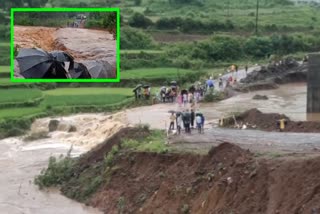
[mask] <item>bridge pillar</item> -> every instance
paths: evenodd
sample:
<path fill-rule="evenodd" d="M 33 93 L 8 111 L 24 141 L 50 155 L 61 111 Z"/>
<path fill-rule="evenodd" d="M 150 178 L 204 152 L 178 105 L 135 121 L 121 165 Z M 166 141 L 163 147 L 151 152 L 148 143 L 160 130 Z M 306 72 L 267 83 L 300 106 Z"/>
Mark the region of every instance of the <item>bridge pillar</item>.
<path fill-rule="evenodd" d="M 307 86 L 307 113 L 320 113 L 320 53 L 311 53 L 313 54 L 309 54 L 308 63 Z"/>

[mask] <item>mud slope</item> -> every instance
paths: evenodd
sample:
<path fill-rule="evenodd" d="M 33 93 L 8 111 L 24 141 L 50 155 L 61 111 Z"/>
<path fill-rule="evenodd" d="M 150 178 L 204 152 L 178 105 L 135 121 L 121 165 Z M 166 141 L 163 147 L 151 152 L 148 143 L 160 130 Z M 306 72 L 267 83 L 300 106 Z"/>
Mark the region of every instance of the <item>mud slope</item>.
<path fill-rule="evenodd" d="M 112 167 L 106 172 L 102 167 L 105 154 L 111 150 L 111 146 L 119 143 L 120 139 L 127 138 L 141 138 L 148 135 L 148 131 L 140 131 L 136 129 L 127 128 L 122 130 L 109 140 L 98 146 L 78 160 L 73 170 L 75 176 L 69 181 L 62 185 L 62 192 L 68 196 L 79 200 L 78 196 L 85 192 L 85 187 L 81 186 L 86 179 L 101 178 L 102 182 L 98 189 L 85 200 L 87 204 L 97 207 L 105 213 L 206 213 L 222 214 L 226 213 L 243 214 L 253 213 L 257 214 L 286 213 L 320 213 L 320 188 L 318 180 L 320 173 L 320 158 L 292 160 L 278 159 L 273 160 L 257 159 L 248 151 L 229 143 L 223 143 L 213 149 L 205 156 L 190 154 L 179 154 L 171 153 L 163 154 L 121 151 L 114 157 Z"/>
<path fill-rule="evenodd" d="M 15 26 L 14 29 L 14 42 L 18 47 L 25 48 L 41 48 L 47 51 L 50 51 L 55 50 L 54 41 L 56 36 L 55 34 L 57 30 L 57 28 L 44 27 L 35 27 L 27 26 L 29 27 L 19 26 Z"/>

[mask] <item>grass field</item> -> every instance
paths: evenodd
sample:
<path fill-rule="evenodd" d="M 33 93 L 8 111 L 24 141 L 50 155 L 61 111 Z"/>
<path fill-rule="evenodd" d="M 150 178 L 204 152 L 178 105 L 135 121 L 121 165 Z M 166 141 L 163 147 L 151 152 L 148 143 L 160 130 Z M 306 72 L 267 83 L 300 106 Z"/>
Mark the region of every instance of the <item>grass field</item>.
<path fill-rule="evenodd" d="M 9 73 L 10 71 L 10 66 L 8 66 L 0 65 L 0 72 L 5 72 Z"/>
<path fill-rule="evenodd" d="M 60 88 L 52 90 L 44 91 L 43 93 L 46 95 L 51 95 L 55 96 L 68 95 L 66 96 L 75 95 L 98 95 L 105 94 L 103 95 L 115 94 L 119 94 L 127 96 L 131 96 L 132 94 L 132 90 L 128 88 L 101 88 L 90 87 L 86 88 Z"/>
<path fill-rule="evenodd" d="M 179 72 L 179 75 L 183 75 L 189 72 L 194 72 L 191 70 L 182 69 L 172 68 L 153 68 L 147 69 L 149 68 L 144 68 L 142 69 L 135 69 L 126 71 L 121 73 L 121 78 L 124 79 L 147 78 L 145 79 L 152 78 L 158 78 L 162 77 L 173 78 L 177 78 Z"/>
<path fill-rule="evenodd" d="M 27 101 L 31 99 L 37 98 L 42 96 L 42 92 L 38 89 L 0 89 L 0 103 L 16 102 L 20 102 Z"/>
<path fill-rule="evenodd" d="M 44 108 L 40 107 L 25 107 L 21 108 L 16 108 L 4 109 L 0 109 L 0 119 L 7 118 L 17 118 L 19 117 L 31 115 L 43 112 Z"/>
<path fill-rule="evenodd" d="M 132 88 L 91 88 L 60 88 L 52 90 L 45 91 L 41 91 L 38 89 L 1 89 L 0 92 L 1 96 L 0 99 L 0 103 L 9 102 L 17 102 L 26 101 L 44 95 L 44 101 L 41 102 L 39 106 L 35 107 L 28 107 L 14 108 L 0 109 L 0 118 L 12 118 L 30 115 L 46 111 L 47 106 L 55 107 L 56 106 L 72 106 L 95 105 L 110 105 L 119 103 L 124 100 L 128 98 L 133 96 Z"/>
<path fill-rule="evenodd" d="M 152 54 L 164 53 L 164 51 L 162 50 L 121 50 L 121 54 L 138 54 L 142 52 Z"/>

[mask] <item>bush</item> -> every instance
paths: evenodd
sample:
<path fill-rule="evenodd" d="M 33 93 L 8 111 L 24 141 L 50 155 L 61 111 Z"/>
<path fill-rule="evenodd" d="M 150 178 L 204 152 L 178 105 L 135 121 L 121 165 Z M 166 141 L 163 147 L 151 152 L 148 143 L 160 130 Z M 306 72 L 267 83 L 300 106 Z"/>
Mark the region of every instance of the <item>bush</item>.
<path fill-rule="evenodd" d="M 143 32 L 143 31 L 131 28 L 122 28 L 121 31 L 121 49 L 150 49 L 154 47 L 155 45 L 155 43 L 151 36 Z"/>
<path fill-rule="evenodd" d="M 54 157 L 50 157 L 49 159 L 49 163 L 47 169 L 42 170 L 40 175 L 35 178 L 34 183 L 39 186 L 40 189 L 47 187 L 60 185 L 64 182 L 69 180 L 72 176 L 72 168 L 74 164 L 74 159 L 73 159 L 69 157 L 61 157 L 58 159 Z"/>
<path fill-rule="evenodd" d="M 211 102 L 220 101 L 224 99 L 224 94 L 221 92 L 214 91 L 212 90 L 205 94 L 204 98 L 204 102 Z"/>
<path fill-rule="evenodd" d="M 247 55 L 250 55 L 254 57 L 263 57 L 267 56 L 271 54 L 273 50 L 272 44 L 270 39 L 266 37 L 252 37 L 245 42 L 244 46 L 244 50 Z"/>
<path fill-rule="evenodd" d="M 128 24 L 133 27 L 142 28 L 146 28 L 154 24 L 153 23 L 149 18 L 148 18 L 142 14 L 140 13 L 134 13 L 133 16 L 130 17 L 128 21 Z"/>

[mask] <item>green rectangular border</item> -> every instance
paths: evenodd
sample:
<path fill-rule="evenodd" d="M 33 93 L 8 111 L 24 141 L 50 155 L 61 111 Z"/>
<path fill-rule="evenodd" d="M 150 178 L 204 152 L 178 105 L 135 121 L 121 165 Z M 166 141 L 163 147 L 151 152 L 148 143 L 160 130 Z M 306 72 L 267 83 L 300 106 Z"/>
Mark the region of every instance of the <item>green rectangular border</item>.
<path fill-rule="evenodd" d="M 10 71 L 11 75 L 10 76 L 11 82 L 120 82 L 120 8 L 11 8 L 11 37 L 10 41 L 11 49 L 11 66 Z M 117 21 L 116 56 L 116 60 L 117 74 L 116 78 L 104 79 L 42 79 L 32 78 L 24 79 L 14 78 L 14 12 L 36 12 L 38 11 L 43 12 L 117 12 Z"/>

